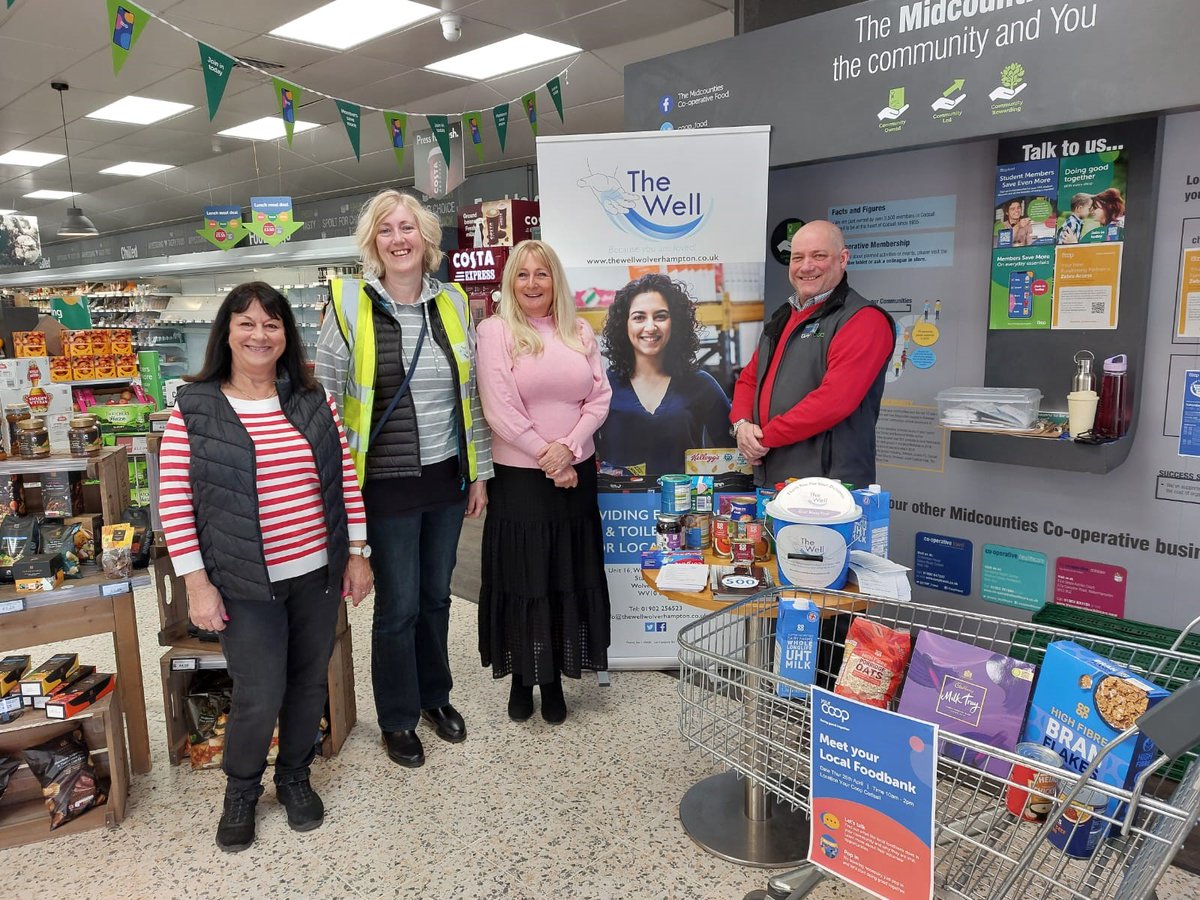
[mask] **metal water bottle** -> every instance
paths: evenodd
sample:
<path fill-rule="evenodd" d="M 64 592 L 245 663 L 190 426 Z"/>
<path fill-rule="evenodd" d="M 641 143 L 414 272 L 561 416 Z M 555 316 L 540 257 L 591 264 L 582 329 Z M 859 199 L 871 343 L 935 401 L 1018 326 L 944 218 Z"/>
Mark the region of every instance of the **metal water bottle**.
<path fill-rule="evenodd" d="M 1094 354 L 1088 350 L 1081 350 L 1076 353 L 1074 357 L 1076 368 L 1072 381 L 1071 392 L 1092 391 L 1096 389 L 1094 373 L 1092 367 L 1094 360 Z"/>

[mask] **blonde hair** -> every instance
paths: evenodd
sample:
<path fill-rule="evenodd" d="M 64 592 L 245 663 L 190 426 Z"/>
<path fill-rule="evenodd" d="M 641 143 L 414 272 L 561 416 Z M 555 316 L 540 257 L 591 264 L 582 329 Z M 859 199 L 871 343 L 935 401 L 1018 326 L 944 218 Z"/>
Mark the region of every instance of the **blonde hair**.
<path fill-rule="evenodd" d="M 525 354 L 536 356 L 542 354 L 543 346 L 541 338 L 531 325 L 516 296 L 515 283 L 518 274 L 530 256 L 537 256 L 550 272 L 553 283 L 553 299 L 551 310 L 559 337 L 563 344 L 581 353 L 586 352 L 577 332 L 577 317 L 575 303 L 567 282 L 565 271 L 555 251 L 547 244 L 537 240 L 526 240 L 519 243 L 510 254 L 502 276 L 500 305 L 497 315 L 508 327 L 514 339 L 513 357 Z"/>
<path fill-rule="evenodd" d="M 401 204 L 412 213 L 425 244 L 425 249 L 422 262 L 425 273 L 433 273 L 440 265 L 445 253 L 440 249 L 441 237 L 441 226 L 438 217 L 426 208 L 412 195 L 393 189 L 385 189 L 366 202 L 360 211 L 355 231 L 355 238 L 359 251 L 364 274 L 379 278 L 385 270 L 376 246 L 376 238 L 381 222 Z"/>

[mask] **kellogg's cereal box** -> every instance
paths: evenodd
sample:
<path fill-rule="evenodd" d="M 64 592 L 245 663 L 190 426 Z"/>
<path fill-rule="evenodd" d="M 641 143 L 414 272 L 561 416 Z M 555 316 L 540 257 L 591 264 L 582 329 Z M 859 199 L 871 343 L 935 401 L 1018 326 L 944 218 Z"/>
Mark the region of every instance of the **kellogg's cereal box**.
<path fill-rule="evenodd" d="M 1025 728 L 1024 740 L 1044 745 L 1059 755 L 1066 769 L 1081 774 L 1099 751 L 1155 704 L 1167 697 L 1169 692 L 1106 658 L 1071 641 L 1056 641 L 1047 646 Z M 1130 789 L 1139 773 L 1155 758 L 1157 746 L 1145 735 L 1139 733 L 1117 745 L 1092 777 L 1103 783 L 1117 788 Z M 1109 814 L 1114 814 L 1118 803 L 1114 798 L 1109 805 Z"/>
<path fill-rule="evenodd" d="M 685 451 L 685 462 L 684 473 L 688 475 L 718 475 L 732 473 L 752 474 L 752 469 L 738 449 L 734 447 L 730 448 L 690 449 Z"/>

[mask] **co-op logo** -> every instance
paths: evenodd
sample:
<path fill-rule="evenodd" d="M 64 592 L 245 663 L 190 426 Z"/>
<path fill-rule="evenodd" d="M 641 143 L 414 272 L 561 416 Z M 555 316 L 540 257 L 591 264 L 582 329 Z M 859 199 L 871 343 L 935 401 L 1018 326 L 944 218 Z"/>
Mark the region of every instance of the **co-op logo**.
<path fill-rule="evenodd" d="M 1190 391 L 1193 396 L 1200 398 L 1200 379 L 1198 379 L 1192 383 L 1190 387 Z"/>
<path fill-rule="evenodd" d="M 821 714 L 830 718 L 844 722 L 848 722 L 850 715 L 850 710 L 837 706 L 826 700 L 821 700 Z"/>
<path fill-rule="evenodd" d="M 676 178 L 669 174 L 636 167 L 612 173 L 591 173 L 577 180 L 577 187 L 590 189 L 611 223 L 623 232 L 662 241 L 676 240 L 694 235 L 702 228 L 711 211 L 711 202 L 701 190 L 676 183 Z"/>

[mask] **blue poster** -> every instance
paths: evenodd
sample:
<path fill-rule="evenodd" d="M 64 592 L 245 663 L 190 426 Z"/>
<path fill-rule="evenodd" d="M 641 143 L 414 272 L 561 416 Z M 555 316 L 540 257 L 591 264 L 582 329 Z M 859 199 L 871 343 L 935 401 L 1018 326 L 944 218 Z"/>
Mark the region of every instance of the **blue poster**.
<path fill-rule="evenodd" d="M 661 497 L 659 492 L 602 493 L 598 496 L 603 533 L 605 565 L 641 565 L 641 551 L 655 547 L 656 535 L 656 513 L 661 509 Z"/>
<path fill-rule="evenodd" d="M 813 751 L 810 786 L 811 833 L 808 859 L 814 864 L 880 898 L 932 898 L 937 726 L 900 714 L 880 709 L 814 687 L 812 691 L 811 744 Z"/>
<path fill-rule="evenodd" d="M 1180 432 L 1179 455 L 1195 457 L 1200 455 L 1200 370 L 1189 370 L 1185 373 L 1185 385 L 1183 397 Z"/>
<path fill-rule="evenodd" d="M 970 540 L 924 532 L 918 532 L 916 536 L 914 563 L 914 581 L 916 585 L 965 596 L 972 594 L 972 572 L 973 546 Z"/>
<path fill-rule="evenodd" d="M 1047 559 L 1044 553 L 1023 549 L 985 543 L 982 553 L 981 580 L 980 595 L 985 600 L 1027 610 L 1037 610 L 1046 604 L 1046 589 Z"/>

